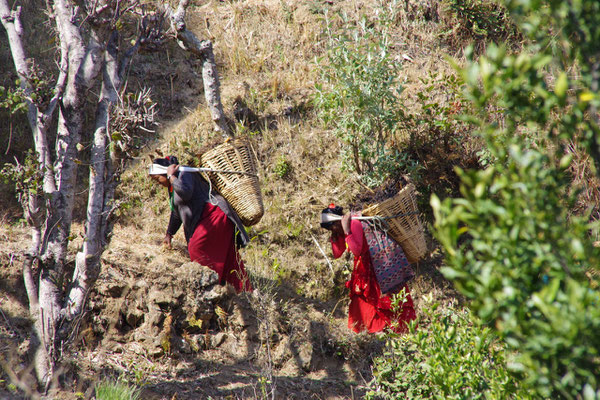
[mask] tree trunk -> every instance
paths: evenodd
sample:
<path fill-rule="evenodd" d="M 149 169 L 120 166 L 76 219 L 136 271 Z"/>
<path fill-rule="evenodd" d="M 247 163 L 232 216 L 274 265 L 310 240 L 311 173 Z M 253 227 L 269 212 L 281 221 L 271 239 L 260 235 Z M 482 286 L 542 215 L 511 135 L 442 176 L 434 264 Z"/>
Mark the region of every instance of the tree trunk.
<path fill-rule="evenodd" d="M 32 230 L 32 244 L 23 262 L 23 274 L 33 326 L 30 340 L 35 351 L 34 366 L 39 383 L 46 389 L 58 378 L 55 370 L 62 346 L 75 336 L 77 323 L 85 308 L 86 299 L 101 270 L 100 256 L 108 241 L 111 229 L 110 217 L 115 208 L 114 195 L 118 179 L 120 159 L 110 145 L 110 109 L 117 103 L 128 63 L 141 46 L 151 47 L 161 40 L 163 16 L 142 14 L 141 32 L 136 44 L 119 58 L 117 23 L 125 12 L 137 15 L 134 2 L 120 1 L 104 3 L 100 1 L 79 2 L 77 6 L 68 0 L 54 0 L 51 18 L 55 19 L 61 55 L 60 64 L 53 97 L 43 112 L 31 97 L 33 77 L 25 52 L 19 17 L 19 6 L 12 12 L 6 0 L 0 0 L 0 19 L 8 37 L 14 64 L 28 103 L 28 119 L 33 136 L 39 164 L 39 171 L 43 176 L 43 193 L 31 195 L 24 210 Z M 77 254 L 74 274 L 70 282 L 65 275 L 65 266 L 75 196 L 78 148 L 85 122 L 85 104 L 88 90 L 96 80 L 102 70 L 102 86 L 98 101 L 91 158 L 85 240 L 81 251 Z M 55 154 L 51 154 L 48 145 L 48 130 L 51 123 L 57 124 Z M 217 80 L 215 96 L 220 103 Z M 85 33 L 88 43 L 83 42 Z"/>
<path fill-rule="evenodd" d="M 108 240 L 110 230 L 108 221 L 112 212 L 111 208 L 114 197 L 114 171 L 111 158 L 107 169 L 106 150 L 111 139 L 109 129 L 109 117 L 110 109 L 118 100 L 118 92 L 122 86 L 122 76 L 119 66 L 117 44 L 118 36 L 115 32 L 111 38 L 104 53 L 103 76 L 103 81 L 96 114 L 96 121 L 94 133 L 94 142 L 91 153 L 91 164 L 89 178 L 89 192 L 86 225 L 86 239 L 84 243 L 82 252 L 77 254 L 73 281 L 66 305 L 67 309 L 66 320 L 71 321 L 82 313 L 85 301 L 100 272 L 100 256 Z M 124 69 L 135 51 L 129 51 L 121 64 Z M 132 49 L 137 50 L 137 45 Z"/>
<path fill-rule="evenodd" d="M 175 13 L 171 13 L 171 25 L 176 32 L 178 44 L 185 50 L 194 53 L 202 62 L 202 73 L 204 86 L 205 98 L 212 117 L 215 131 L 234 137 L 227 123 L 222 104 L 220 94 L 220 83 L 213 51 L 212 42 L 206 40 L 200 41 L 193 32 L 187 30 L 185 23 L 185 16 L 186 10 L 189 4 L 189 0 L 181 0 Z"/>

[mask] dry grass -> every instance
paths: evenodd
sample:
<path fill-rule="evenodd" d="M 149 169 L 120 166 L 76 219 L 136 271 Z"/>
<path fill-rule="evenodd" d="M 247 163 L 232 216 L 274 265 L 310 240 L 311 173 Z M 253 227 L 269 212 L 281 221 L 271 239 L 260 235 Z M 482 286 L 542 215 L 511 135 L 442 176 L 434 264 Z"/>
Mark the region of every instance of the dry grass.
<path fill-rule="evenodd" d="M 231 116 L 233 102 L 239 96 L 257 116 L 259 120 L 253 131 L 242 129 L 239 133 L 249 135 L 259 160 L 259 168 L 266 215 L 249 232 L 254 241 L 242 254 L 252 274 L 282 282 L 297 294 L 327 300 L 338 294 L 349 264 L 349 260 L 335 260 L 332 270 L 313 240 L 318 241 L 330 258 L 326 234 L 318 227 L 318 212 L 332 201 L 342 205 L 348 204 L 363 188 L 353 176 L 340 171 L 339 146 L 331 132 L 324 130 L 310 104 L 310 98 L 317 76 L 315 58 L 323 53 L 324 12 L 332 15 L 342 9 L 355 21 L 364 13 L 373 13 L 373 4 L 366 1 L 343 1 L 331 6 L 324 2 L 298 2 L 273 1 L 206 2 L 190 15 L 189 25 L 199 36 L 213 39 L 221 76 L 222 98 L 226 112 Z M 406 54 L 413 61 L 405 61 L 403 73 L 407 100 L 419 90 L 420 80 L 429 71 L 448 73 L 450 69 L 435 37 L 435 23 L 403 14 L 395 35 L 398 41 L 394 48 L 400 58 Z M 120 222 L 130 224 L 159 241 L 169 218 L 163 189 L 152 185 L 145 176 L 147 155 L 143 155 L 141 163 L 134 165 L 126 174 L 122 187 L 124 198 L 134 206 Z M 164 154 L 177 154 L 184 163 L 193 163 L 202 144 L 213 140 L 209 113 L 201 103 L 193 109 L 185 110 L 183 118 L 162 128 L 156 147 Z M 291 171 L 284 177 L 278 176 L 276 168 L 278 161 L 284 159 Z M 175 239 L 180 243 L 184 241 L 182 234 Z M 119 235 L 112 241 L 119 243 Z"/>

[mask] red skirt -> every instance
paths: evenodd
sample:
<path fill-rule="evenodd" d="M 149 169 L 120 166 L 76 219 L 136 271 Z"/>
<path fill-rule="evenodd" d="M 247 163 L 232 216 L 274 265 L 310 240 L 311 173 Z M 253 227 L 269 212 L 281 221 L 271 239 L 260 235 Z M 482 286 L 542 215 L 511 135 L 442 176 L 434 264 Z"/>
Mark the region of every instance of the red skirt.
<path fill-rule="evenodd" d="M 398 333 L 403 333 L 408 331 L 408 324 L 412 321 L 416 319 L 416 314 L 413 301 L 407 285 L 403 285 L 406 294 L 405 301 L 395 313 L 392 309 L 391 298 L 387 295 L 382 296 L 377 300 L 360 294 L 354 293 L 351 289 L 348 322 L 348 327 L 355 332 L 366 330 L 371 333 L 379 332 L 387 328 Z"/>
<path fill-rule="evenodd" d="M 188 243 L 188 250 L 191 260 L 208 267 L 218 273 L 221 284 L 230 283 L 239 292 L 252 290 L 245 268 L 234 242 L 234 225 L 220 208 L 207 202 L 204 208 L 201 219 Z"/>

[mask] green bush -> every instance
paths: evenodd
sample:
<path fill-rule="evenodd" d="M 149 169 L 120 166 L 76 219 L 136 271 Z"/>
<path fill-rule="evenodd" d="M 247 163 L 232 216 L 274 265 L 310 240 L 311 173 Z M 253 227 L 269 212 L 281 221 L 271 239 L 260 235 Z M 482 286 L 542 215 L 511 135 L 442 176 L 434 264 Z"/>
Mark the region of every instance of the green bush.
<path fill-rule="evenodd" d="M 136 400 L 140 399 L 141 393 L 137 387 L 128 385 L 127 383 L 120 381 L 106 380 L 96 384 L 95 391 L 96 400 Z"/>
<path fill-rule="evenodd" d="M 397 161 L 398 152 L 388 144 L 401 116 L 401 105 L 399 97 L 402 89 L 397 80 L 401 64 L 394 58 L 392 51 L 393 41 L 389 33 L 398 11 L 398 0 L 387 2 L 380 0 L 376 3 L 380 14 L 378 20 L 370 20 L 364 17 L 357 21 L 350 21 L 346 15 L 340 15 L 341 28 L 334 28 L 333 20 L 327 19 L 328 49 L 326 58 L 319 61 L 321 74 L 326 85 L 316 85 L 315 105 L 326 124 L 333 127 L 342 144 L 344 166 L 359 173 L 368 185 L 377 185 L 400 168 Z"/>
<path fill-rule="evenodd" d="M 586 273 L 600 265 L 600 250 L 594 247 L 589 235 L 594 226 L 588 222 L 590 216 L 573 214 L 578 188 L 573 187 L 569 171 L 572 155 L 565 144 L 572 141 L 588 149 L 589 156 L 599 165 L 600 157 L 598 150 L 600 97 L 598 93 L 597 44 L 600 37 L 600 3 L 595 0 L 572 2 L 535 2 L 515 0 L 505 2 L 513 17 L 532 41 L 521 54 L 509 54 L 504 47 L 490 46 L 485 55 L 460 70 L 466 85 L 466 93 L 477 111 L 469 117 L 478 127 L 487 147 L 490 164 L 484 171 L 459 171 L 462 198 L 442 201 L 432 195 L 431 202 L 435 216 L 435 236 L 445 249 L 447 265 L 442 271 L 471 302 L 472 311 L 503 339 L 509 351 L 514 352 L 507 367 L 536 398 L 569 399 L 599 399 L 600 392 L 600 294 Z"/>
<path fill-rule="evenodd" d="M 501 344 L 494 337 L 490 330 L 474 321 L 467 310 L 454 307 L 441 307 L 436 303 L 430 303 L 422 308 L 417 328 L 413 325 L 407 335 L 388 335 L 387 349 L 383 355 L 375 359 L 373 369 L 374 377 L 369 386 L 367 399 L 430 399 L 496 399 L 527 398 L 507 371 L 505 363 L 505 352 Z"/>
<path fill-rule="evenodd" d="M 595 390 L 599 390 L 600 362 L 600 294 L 590 289 L 584 273 L 590 265 L 599 265 L 600 256 L 585 239 L 587 224 L 580 218 L 569 216 L 563 200 L 565 180 L 559 168 L 553 168 L 544 155 L 534 150 L 524 151 L 513 145 L 509 150 L 511 156 L 506 165 L 498 163 L 484 171 L 461 172 L 463 199 L 447 199 L 441 204 L 434 195 L 432 202 L 436 220 L 436 236 L 446 249 L 447 265 L 442 271 L 471 302 L 472 310 L 498 332 L 510 349 L 517 352 L 510 364 L 510 370 L 520 377 L 542 397 L 559 398 L 575 398 L 586 390 L 586 385 Z"/>
<path fill-rule="evenodd" d="M 454 48 L 463 48 L 468 44 L 472 44 L 477 52 L 481 52 L 489 42 L 499 43 L 506 42 L 514 45 L 521 41 L 521 36 L 515 24 L 511 21 L 506 7 L 496 0 L 443 0 L 442 5 L 445 17 L 443 20 L 444 26 L 441 36 Z"/>

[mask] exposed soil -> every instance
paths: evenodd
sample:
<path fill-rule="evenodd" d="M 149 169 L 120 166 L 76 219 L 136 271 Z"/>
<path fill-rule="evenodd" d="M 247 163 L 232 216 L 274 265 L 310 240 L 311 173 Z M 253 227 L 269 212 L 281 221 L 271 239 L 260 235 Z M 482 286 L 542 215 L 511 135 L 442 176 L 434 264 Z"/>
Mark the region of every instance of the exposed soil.
<path fill-rule="evenodd" d="M 365 384 L 370 378 L 370 359 L 382 351 L 382 344 L 375 336 L 350 334 L 346 327 L 346 301 L 322 302 L 298 296 L 284 284 L 278 287 L 256 276 L 254 284 L 259 289 L 250 294 L 235 294 L 232 288 L 217 285 L 215 274 L 207 268 L 186 261 L 183 247 L 165 252 L 158 243 L 140 243 L 131 247 L 118 240 L 104 255 L 102 273 L 90 298 L 88 310 L 76 341 L 65 355 L 63 388 L 55 393 L 56 398 L 71 399 L 77 391 L 89 398 L 93 395 L 93 385 L 102 378 L 124 378 L 143 387 L 143 399 L 260 398 L 273 389 L 276 398 L 346 399 L 363 397 Z M 27 243 L 27 231 L 19 226 L 4 225 L 0 232 L 3 242 L 0 252 L 0 319 L 0 347 L 2 354 L 9 355 L 8 364 L 26 382 L 32 382 L 30 366 L 31 354 L 28 338 L 29 323 L 26 298 L 20 273 L 21 259 L 19 253 Z M 0 398 L 20 398 L 10 392 L 5 375 L 0 385 Z M 116 236 L 129 233 L 117 229 Z"/>

